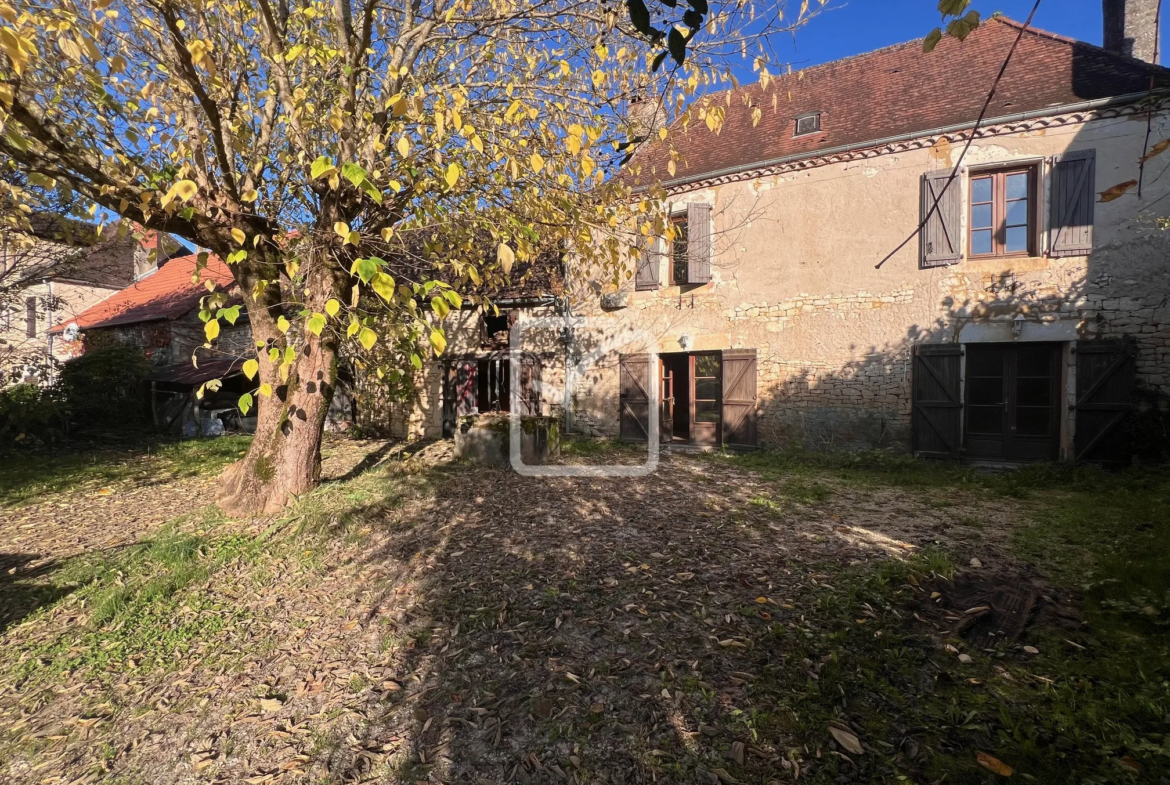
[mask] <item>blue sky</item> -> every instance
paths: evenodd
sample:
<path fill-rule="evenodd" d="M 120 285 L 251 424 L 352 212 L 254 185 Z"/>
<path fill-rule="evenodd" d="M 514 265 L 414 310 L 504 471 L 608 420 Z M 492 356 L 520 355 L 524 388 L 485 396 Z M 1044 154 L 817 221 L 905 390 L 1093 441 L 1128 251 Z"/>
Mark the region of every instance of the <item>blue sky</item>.
<path fill-rule="evenodd" d="M 795 40 L 781 45 L 780 52 L 789 57 L 794 68 L 817 64 L 921 37 L 940 24 L 936 0 L 827 0 L 824 11 L 796 33 Z M 1100 46 L 1102 38 L 1102 15 L 1101 0 L 1043 0 L 1032 24 L 1039 28 Z M 970 6 L 986 17 L 998 11 L 1022 23 L 1026 18 L 1035 0 L 995 0 L 988 2 L 974 0 Z"/>

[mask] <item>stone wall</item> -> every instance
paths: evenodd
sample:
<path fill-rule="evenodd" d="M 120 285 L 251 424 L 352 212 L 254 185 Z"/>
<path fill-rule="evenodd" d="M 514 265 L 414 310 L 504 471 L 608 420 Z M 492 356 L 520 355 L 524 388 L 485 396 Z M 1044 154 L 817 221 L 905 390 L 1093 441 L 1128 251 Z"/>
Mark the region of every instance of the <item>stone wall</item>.
<path fill-rule="evenodd" d="M 758 353 L 760 438 L 764 443 L 833 448 L 879 447 L 908 450 L 912 352 L 918 343 L 1035 340 L 1072 344 L 1077 338 L 1132 336 L 1139 342 L 1138 381 L 1148 389 L 1163 389 L 1170 379 L 1170 233 L 1165 228 L 1170 210 L 1170 180 L 1147 177 L 1140 199 L 1132 188 L 1119 198 L 1095 204 L 1093 253 L 1079 257 L 964 258 L 953 267 L 921 269 L 914 240 L 877 265 L 915 231 L 920 215 L 920 180 L 924 172 L 952 167 L 963 139 L 939 136 L 857 154 L 857 158 L 794 166 L 751 179 L 699 184 L 671 194 L 675 202 L 704 201 L 713 205 L 715 240 L 712 282 L 699 286 L 668 286 L 639 292 L 628 282 L 629 307 L 602 311 L 594 281 L 573 282 L 574 311 L 591 320 L 580 334 L 597 343 L 600 335 L 636 329 L 652 334 L 657 352 L 679 352 L 685 338 L 693 351 L 750 348 Z M 1146 131 L 1145 113 L 1110 109 L 987 129 L 973 144 L 957 187 L 967 189 L 967 167 L 1017 163 L 1037 164 L 1046 176 L 1053 155 L 1076 149 L 1096 149 L 1096 193 L 1137 177 Z M 593 433 L 617 433 L 618 354 L 641 350 L 633 345 L 614 349 L 580 387 L 573 418 Z M 1170 123 L 1165 112 L 1155 113 L 1153 139 L 1170 135 Z M 1071 423 L 1065 422 L 1061 454 L 1071 451 Z M 1019 338 L 1010 329 L 1018 315 L 1026 322 Z M 1076 387 L 1071 367 L 1065 377 L 1066 396 Z"/>

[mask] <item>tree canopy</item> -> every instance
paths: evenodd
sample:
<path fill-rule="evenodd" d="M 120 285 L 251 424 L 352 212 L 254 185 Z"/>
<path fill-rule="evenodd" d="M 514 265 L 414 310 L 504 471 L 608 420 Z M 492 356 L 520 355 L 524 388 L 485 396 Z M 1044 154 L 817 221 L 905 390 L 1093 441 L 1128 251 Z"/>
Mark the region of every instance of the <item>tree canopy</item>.
<path fill-rule="evenodd" d="M 63 192 L 93 215 L 108 212 L 187 239 L 227 260 L 243 293 L 259 357 L 246 368 L 257 384 L 240 408 L 259 406 L 259 432 L 247 459 L 225 476 L 224 503 L 235 510 L 271 509 L 312 485 L 318 473 L 320 432 L 335 378 L 338 352 L 393 347 L 400 361 L 378 371 L 402 375 L 445 348 L 441 318 L 509 277 L 514 262 L 569 243 L 604 269 L 621 259 L 620 237 L 612 231 L 630 210 L 650 216 L 650 199 L 632 200 L 609 175 L 641 137 L 625 118 L 631 99 L 654 100 L 672 114 L 682 110 L 689 97 L 735 78 L 728 57 L 742 58 L 742 72 L 767 72 L 770 35 L 800 23 L 809 13 L 807 0 L 794 20 L 785 20 L 783 4 L 691 0 L 677 21 L 676 6 L 554 0 L 299 0 L 149 0 L 145 2 L 55 0 L 52 4 L 0 4 L 0 148 L 38 188 Z M 220 295 L 209 295 L 202 313 L 209 343 L 236 314 Z"/>

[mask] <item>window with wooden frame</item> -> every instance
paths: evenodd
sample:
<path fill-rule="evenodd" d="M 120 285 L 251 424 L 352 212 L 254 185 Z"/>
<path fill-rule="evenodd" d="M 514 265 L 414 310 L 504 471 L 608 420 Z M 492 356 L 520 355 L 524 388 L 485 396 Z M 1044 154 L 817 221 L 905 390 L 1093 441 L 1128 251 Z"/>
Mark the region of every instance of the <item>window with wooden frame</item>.
<path fill-rule="evenodd" d="M 1028 166 L 974 171 L 969 175 L 968 208 L 968 256 L 973 257 L 1035 256 L 1038 252 L 1037 187 L 1038 172 L 1035 165 Z"/>
<path fill-rule="evenodd" d="M 821 126 L 819 112 L 813 112 L 800 115 L 795 118 L 794 137 L 815 133 L 819 131 Z"/>
<path fill-rule="evenodd" d="M 672 237 L 667 237 L 667 247 L 670 258 L 670 285 L 683 285 L 689 283 L 689 230 L 687 213 L 671 216 L 670 222 Z"/>

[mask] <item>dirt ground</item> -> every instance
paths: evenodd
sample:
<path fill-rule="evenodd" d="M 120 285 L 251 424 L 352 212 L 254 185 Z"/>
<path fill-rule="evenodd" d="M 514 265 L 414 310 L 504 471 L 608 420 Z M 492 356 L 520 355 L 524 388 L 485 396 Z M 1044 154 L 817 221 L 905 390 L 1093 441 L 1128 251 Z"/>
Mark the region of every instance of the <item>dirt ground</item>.
<path fill-rule="evenodd" d="M 405 462 L 399 448 L 374 442 L 337 442 L 327 449 L 322 500 L 282 520 L 224 523 L 222 532 L 270 533 L 272 544 L 257 556 L 232 560 L 182 595 L 173 625 L 201 624 L 198 639 L 170 648 L 169 661 L 143 664 L 130 653 L 47 675 L 64 630 L 87 625 L 91 608 L 67 600 L 6 629 L 0 644 L 11 656 L 0 680 L 0 781 L 18 783 L 559 782 L 590 783 L 794 781 L 832 765 L 838 782 L 882 778 L 915 749 L 872 749 L 846 707 L 823 730 L 823 745 L 788 745 L 778 696 L 798 696 L 825 663 L 793 660 L 792 636 L 818 636 L 818 588 L 832 584 L 837 570 L 941 547 L 963 563 L 973 558 L 990 570 L 1008 564 L 1002 542 L 1018 521 L 1012 505 L 955 491 L 942 498 L 896 488 L 850 487 L 828 476 L 785 483 L 765 479 L 718 457 L 671 456 L 652 477 L 527 479 L 507 470 L 443 463 L 443 446 Z M 2 514 L 0 540 L 28 556 L 12 572 L 32 572 L 80 553 L 147 539 L 164 523 L 205 504 L 211 476 L 158 483 L 75 489 Z M 853 759 L 877 761 L 879 751 L 887 764 L 861 770 Z M 866 742 L 866 750 L 850 750 L 849 734 Z"/>

